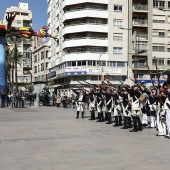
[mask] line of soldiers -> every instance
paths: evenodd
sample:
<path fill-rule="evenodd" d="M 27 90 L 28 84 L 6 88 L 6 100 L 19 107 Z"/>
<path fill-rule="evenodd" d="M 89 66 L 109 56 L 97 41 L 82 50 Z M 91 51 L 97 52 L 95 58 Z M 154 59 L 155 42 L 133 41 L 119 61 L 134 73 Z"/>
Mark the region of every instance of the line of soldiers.
<path fill-rule="evenodd" d="M 107 123 L 110 124 L 112 123 L 112 119 L 114 116 L 115 122 L 114 126 L 122 126 L 121 129 L 126 129 L 130 128 L 129 132 L 135 132 L 142 131 L 144 126 L 146 126 L 149 128 L 157 128 L 158 132 L 155 136 L 164 136 L 170 140 L 170 84 L 168 81 L 163 84 L 163 86 L 153 86 L 148 89 L 145 83 L 137 83 L 131 87 L 125 84 L 121 86 L 116 87 L 108 81 L 96 87 L 94 86 L 88 91 L 83 88 L 78 90 L 72 89 L 77 95 L 77 100 L 76 104 L 77 108 L 77 118 L 79 118 L 80 111 L 84 119 L 85 108 L 85 104 L 88 103 L 89 108 L 91 115 L 90 120 L 98 119 L 99 122 L 108 121 Z M 99 117 L 95 118 L 95 111 L 97 111 Z M 148 124 L 148 116 L 150 116 L 150 124 Z"/>

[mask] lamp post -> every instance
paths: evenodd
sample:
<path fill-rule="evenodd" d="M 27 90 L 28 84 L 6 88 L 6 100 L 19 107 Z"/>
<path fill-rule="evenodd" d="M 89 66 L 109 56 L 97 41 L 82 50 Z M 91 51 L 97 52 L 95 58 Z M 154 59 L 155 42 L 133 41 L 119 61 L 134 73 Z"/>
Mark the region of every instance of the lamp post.
<path fill-rule="evenodd" d="M 100 62 L 100 58 L 103 56 L 101 55 L 99 56 L 98 65 L 98 86 L 99 84 L 99 70 Z"/>
<path fill-rule="evenodd" d="M 134 54 L 135 58 L 134 67 L 135 71 L 134 72 L 134 78 L 136 81 L 137 75 L 137 55 L 139 52 L 139 39 L 138 30 L 136 29 L 131 29 L 119 27 L 120 29 L 125 30 L 129 30 L 127 31 L 131 30 L 135 32 L 134 35 L 135 35 L 135 39 L 134 43 L 135 41 L 134 48 L 134 52 L 135 50 Z"/>

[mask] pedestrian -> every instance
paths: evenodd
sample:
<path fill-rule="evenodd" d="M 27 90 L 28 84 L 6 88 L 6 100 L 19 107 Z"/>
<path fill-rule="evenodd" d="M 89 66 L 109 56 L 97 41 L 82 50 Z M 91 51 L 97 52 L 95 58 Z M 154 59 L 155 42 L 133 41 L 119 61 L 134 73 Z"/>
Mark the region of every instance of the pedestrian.
<path fill-rule="evenodd" d="M 56 98 L 56 103 L 57 107 L 60 107 L 61 101 L 61 97 L 59 93 L 58 94 Z"/>
<path fill-rule="evenodd" d="M 5 104 L 6 94 L 4 91 L 2 91 L 1 96 L 1 108 L 5 108 Z"/>

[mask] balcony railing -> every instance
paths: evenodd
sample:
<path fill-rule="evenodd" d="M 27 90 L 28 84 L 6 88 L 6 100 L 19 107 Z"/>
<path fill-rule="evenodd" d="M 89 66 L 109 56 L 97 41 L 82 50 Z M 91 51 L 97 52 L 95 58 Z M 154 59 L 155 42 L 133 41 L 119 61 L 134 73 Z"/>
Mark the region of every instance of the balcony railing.
<path fill-rule="evenodd" d="M 75 38 L 68 38 L 64 40 L 67 41 L 74 40 L 87 39 L 94 39 L 103 40 L 107 40 L 108 38 L 94 37 L 77 37 Z"/>
<path fill-rule="evenodd" d="M 146 19 L 133 19 L 133 25 L 148 25 L 148 20 Z"/>
<path fill-rule="evenodd" d="M 137 40 L 138 38 L 141 39 L 146 39 L 147 41 L 148 37 L 148 34 L 142 33 L 138 33 L 137 36 Z"/>
<path fill-rule="evenodd" d="M 78 23 L 74 23 L 66 25 L 64 26 L 66 27 L 80 25 L 87 25 L 85 24 L 94 25 L 104 25 L 104 26 L 108 24 L 106 23 L 101 23 L 103 22 L 99 23 L 95 23 L 89 22 L 80 23 L 82 22 Z"/>
<path fill-rule="evenodd" d="M 73 51 L 67 52 L 67 51 L 63 54 L 68 54 L 66 55 L 71 54 L 78 54 L 91 53 L 103 54 L 107 54 L 109 52 L 103 51 L 91 51 L 87 50 L 85 51 Z"/>
<path fill-rule="evenodd" d="M 90 7 L 92 8 L 87 7 L 89 8 L 85 7 L 82 7 L 80 8 L 68 10 L 65 11 L 65 13 L 78 11 L 87 10 L 92 10 L 103 11 L 107 11 L 107 9 L 103 8 L 96 8 Z"/>
<path fill-rule="evenodd" d="M 133 10 L 138 10 L 147 11 L 148 9 L 148 5 L 141 5 L 140 3 L 138 4 L 134 4 L 133 6 Z"/>
<path fill-rule="evenodd" d="M 136 68 L 147 68 L 147 64 L 145 63 L 136 63 L 138 64 L 133 64 L 133 68 L 135 69 Z"/>

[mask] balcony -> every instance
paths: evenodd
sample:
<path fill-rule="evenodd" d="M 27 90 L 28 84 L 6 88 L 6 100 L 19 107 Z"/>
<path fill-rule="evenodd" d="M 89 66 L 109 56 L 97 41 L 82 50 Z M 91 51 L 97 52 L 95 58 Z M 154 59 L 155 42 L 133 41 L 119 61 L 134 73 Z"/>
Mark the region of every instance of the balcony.
<path fill-rule="evenodd" d="M 93 3 L 104 4 L 108 4 L 109 3 L 108 0 L 64 0 L 62 4 L 64 9 L 65 6 L 68 6 L 76 4 L 89 3 Z"/>
<path fill-rule="evenodd" d="M 148 26 L 148 20 L 146 19 L 133 19 L 133 23 L 132 21 L 133 25 L 134 26 Z"/>
<path fill-rule="evenodd" d="M 63 46 L 63 49 L 68 47 L 72 47 L 87 46 L 92 46 L 107 47 L 108 45 L 108 40 L 106 39 L 102 39 L 92 38 L 94 39 L 88 38 L 83 38 L 79 39 L 72 39 L 64 42 L 62 48 Z"/>
<path fill-rule="evenodd" d="M 95 32 L 108 33 L 108 25 L 106 24 L 101 25 L 97 24 L 89 23 L 80 23 L 80 25 L 73 25 L 69 26 L 71 25 L 65 27 L 63 30 L 63 35 L 71 33 L 80 32 Z"/>
<path fill-rule="evenodd" d="M 146 12 L 148 11 L 148 5 L 143 5 L 139 3 L 140 4 L 134 4 L 133 7 L 133 11 Z"/>
<path fill-rule="evenodd" d="M 101 10 L 86 8 L 88 9 L 85 9 L 77 11 L 78 10 L 74 11 L 70 11 L 69 13 L 69 11 L 65 13 L 63 17 L 63 21 L 62 22 L 66 21 L 64 20 L 69 20 L 73 19 L 82 18 L 90 17 L 97 18 L 103 18 L 107 19 L 108 17 L 108 11 L 104 10 L 106 11 Z"/>
<path fill-rule="evenodd" d="M 145 40 L 148 40 L 148 34 L 144 33 L 138 33 L 136 37 L 138 40 L 143 40 L 141 41 Z"/>
<path fill-rule="evenodd" d="M 133 63 L 132 68 L 133 70 L 138 69 L 144 70 L 148 69 L 147 63 L 135 63 L 137 64 Z"/>

